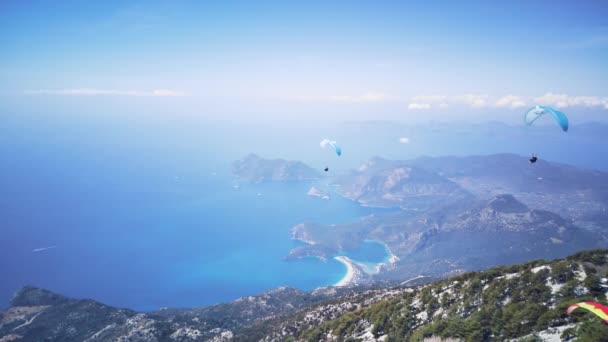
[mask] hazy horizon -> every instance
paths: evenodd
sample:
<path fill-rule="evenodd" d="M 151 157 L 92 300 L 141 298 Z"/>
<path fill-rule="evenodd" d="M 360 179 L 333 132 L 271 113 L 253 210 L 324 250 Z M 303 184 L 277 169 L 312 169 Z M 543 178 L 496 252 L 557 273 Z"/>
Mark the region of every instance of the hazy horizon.
<path fill-rule="evenodd" d="M 458 2 L 350 1 L 50 1 L 42 0 L 0 2 L 0 177 L 0 274 L 11 280 L 0 283 L 0 308 L 15 289 L 28 283 L 75 296 L 91 297 L 119 305 L 148 309 L 174 305 L 200 305 L 226 301 L 286 284 L 307 289 L 336 283 L 347 270 L 329 254 L 327 264 L 315 258 L 284 259 L 300 242 L 292 241 L 291 228 L 302 222 L 341 223 L 378 211 L 336 192 L 328 183 L 374 156 L 403 161 L 424 156 L 512 154 L 528 157 L 536 153 L 541 161 L 534 165 L 523 159 L 517 170 L 540 172 L 536 166 L 562 162 L 602 174 L 608 171 L 608 1 L 462 1 Z M 278 183 L 249 184 L 234 174 L 229 165 L 249 154 L 304 162 L 324 176 L 318 183 Z M 529 126 L 524 123 L 524 113 L 538 105 L 548 105 L 564 112 L 571 122 L 567 133 L 547 114 Z M 422 182 L 412 187 L 414 195 L 443 194 L 444 188 Z M 372 179 L 391 184 L 407 172 L 398 168 Z M 342 147 L 342 156 L 320 148 L 321 139 L 336 140 Z M 332 198 L 329 202 L 307 194 L 311 186 L 326 187 Z M 271 169 L 273 164 L 262 170 L 283 175 L 286 168 Z M 438 174 L 421 179 L 453 182 Z M 397 189 L 386 198 L 409 198 Z M 581 197 L 598 189 L 583 189 Z"/>
<path fill-rule="evenodd" d="M 135 113 L 241 121 L 302 119 L 328 121 L 404 120 L 409 122 L 494 120 L 518 124 L 526 109 L 537 104 L 556 106 L 567 112 L 573 122 L 608 121 L 608 67 L 608 7 L 604 1 L 513 1 L 498 5 L 482 1 L 448 2 L 431 5 L 423 3 L 381 2 L 332 3 L 312 1 L 304 3 L 230 1 L 226 2 L 162 1 L 138 2 L 107 1 L 102 3 L 5 1 L 0 7 L 0 41 L 4 52 L 0 58 L 0 109 L 3 113 L 26 114 L 55 112 L 81 116 L 122 115 L 126 120 Z"/>

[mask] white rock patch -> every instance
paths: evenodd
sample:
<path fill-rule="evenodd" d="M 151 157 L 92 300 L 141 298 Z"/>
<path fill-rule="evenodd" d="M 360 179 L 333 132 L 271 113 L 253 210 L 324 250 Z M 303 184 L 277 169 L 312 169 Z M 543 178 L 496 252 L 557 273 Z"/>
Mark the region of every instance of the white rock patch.
<path fill-rule="evenodd" d="M 424 321 L 426 321 L 428 319 L 428 315 L 426 311 L 423 311 L 419 313 L 416 316 L 419 320 Z"/>
<path fill-rule="evenodd" d="M 535 274 L 545 269 L 549 269 L 547 270 L 551 271 L 551 267 L 547 265 L 544 265 L 536 267 L 532 269 L 531 268 L 531 272 Z"/>
<path fill-rule="evenodd" d="M 579 268 L 578 270 L 574 272 L 576 276 L 577 279 L 581 282 L 582 282 L 586 279 L 587 275 L 584 269 L 583 268 L 579 266 Z"/>

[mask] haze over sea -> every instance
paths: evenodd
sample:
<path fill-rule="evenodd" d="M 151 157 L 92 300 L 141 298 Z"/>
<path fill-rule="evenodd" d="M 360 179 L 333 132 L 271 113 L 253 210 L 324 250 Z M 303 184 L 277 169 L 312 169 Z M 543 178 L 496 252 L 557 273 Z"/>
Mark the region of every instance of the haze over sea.
<path fill-rule="evenodd" d="M 606 148 L 589 137 L 588 130 L 578 137 L 574 127 L 566 145 L 549 147 L 533 144 L 539 133 L 550 141 L 557 132 L 543 127 L 519 140 L 520 128 L 499 124 L 488 124 L 476 126 L 440 125 L 431 130 L 419 127 L 380 123 L 335 124 L 307 123 L 281 123 L 281 130 L 262 124 L 239 124 L 170 118 L 126 121 L 115 117 L 78 118 L 53 114 L 35 116 L 11 115 L 2 117 L 0 187 L 0 212 L 3 228 L 0 244 L 0 267 L 3 271 L 0 287 L 0 304 L 5 307 L 13 292 L 25 284 L 43 287 L 69 296 L 92 298 L 112 305 L 144 310 L 212 304 L 286 285 L 306 290 L 337 283 L 345 274 L 345 266 L 330 258 L 326 263 L 318 259 L 283 260 L 290 250 L 299 243 L 291 240 L 290 228 L 301 222 L 337 223 L 355 219 L 378 210 L 359 206 L 334 194 L 329 202 L 305 195 L 312 183 L 275 183 L 251 184 L 236 182 L 230 172 L 230 163 L 253 151 L 264 157 L 301 160 L 318 169 L 329 164 L 332 174 L 338 174 L 374 155 L 404 159 L 426 154 L 463 154 L 496 152 L 537 153 L 552 159 L 600 169 L 607 167 L 568 152 L 567 146 L 592 150 Z M 379 262 L 386 257 L 383 247 L 370 242 L 361 250 L 352 252 L 352 259 L 363 262 Z M 320 150 L 318 143 L 324 136 L 338 139 L 344 147 L 343 159 Z M 411 138 L 408 144 L 398 143 L 402 135 Z M 318 185 L 327 187 L 324 179 Z M 488 133 L 503 131 L 505 135 Z"/>
<path fill-rule="evenodd" d="M 223 302 L 286 285 L 306 290 L 337 283 L 347 275 L 345 265 L 332 258 L 284 260 L 297 242 L 291 239 L 290 228 L 305 221 L 331 224 L 354 220 L 382 209 L 364 208 L 331 192 L 331 179 L 375 156 L 401 160 L 425 156 L 512 153 L 599 170 L 608 170 L 608 93 L 608 2 L 604 0 L 558 1 L 362 1 L 358 2 L 304 1 L 115 1 L 4 1 L 0 2 L 0 282 L 0 309 L 7 307 L 12 294 L 24 285 L 34 285 L 72 297 L 93 299 L 115 306 L 151 311 L 163 307 L 191 307 Z M 249 154 L 304 162 L 327 176 L 318 182 L 246 184 L 233 179 L 230 163 Z M 388 257 L 383 245 L 367 241 L 360 249 L 343 253 L 369 270 Z M 567 134 L 547 114 L 527 127 L 523 122 L 524 112 L 539 104 L 563 110 L 571 122 Z M 325 137 L 339 142 L 344 152 L 339 158 L 318 146 Z M 306 195 L 311 185 L 332 193 L 329 201 Z"/>
<path fill-rule="evenodd" d="M 237 183 L 230 173 L 229 163 L 245 152 L 229 150 L 236 136 L 252 133 L 235 126 L 224 125 L 221 133 L 214 127 L 198 126 L 189 130 L 183 125 L 171 133 L 172 127 L 163 125 L 117 129 L 110 121 L 97 121 L 94 126 L 109 125 L 93 132 L 80 122 L 71 122 L 52 115 L 41 121 L 6 120 L 1 154 L 4 166 L 1 171 L 2 189 L 0 212 L 3 219 L 3 237 L 0 241 L 0 265 L 4 279 L 0 284 L 0 300 L 4 306 L 13 292 L 26 283 L 73 296 L 93 298 L 117 306 L 146 310 L 169 306 L 195 306 L 226 301 L 285 285 L 308 290 L 338 282 L 345 273 L 345 267 L 333 259 L 323 262 L 318 259 L 283 260 L 298 243 L 291 240 L 290 227 L 308 221 L 332 223 L 352 219 L 374 211 L 338 197 L 326 201 L 306 195 L 311 183 L 265 184 L 254 185 Z M 275 146 L 262 152 L 272 157 L 282 144 L 279 137 Z M 318 152 L 315 139 L 312 144 L 314 152 Z"/>

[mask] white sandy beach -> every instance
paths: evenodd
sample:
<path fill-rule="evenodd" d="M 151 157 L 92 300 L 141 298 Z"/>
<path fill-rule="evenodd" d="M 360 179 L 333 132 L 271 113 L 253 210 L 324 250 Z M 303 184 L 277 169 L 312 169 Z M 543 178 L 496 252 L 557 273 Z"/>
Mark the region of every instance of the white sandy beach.
<path fill-rule="evenodd" d="M 345 286 L 350 285 L 353 280 L 354 280 L 355 274 L 355 269 L 353 265 L 353 263 L 348 257 L 344 256 L 337 256 L 333 258 L 338 261 L 343 263 L 347 268 L 347 272 L 343 278 L 333 286 Z"/>
<path fill-rule="evenodd" d="M 372 275 L 379 273 L 381 269 L 386 267 L 391 268 L 399 259 L 390 249 L 386 244 L 381 241 L 373 240 L 364 240 L 367 242 L 375 242 L 383 245 L 388 255 L 384 261 L 377 263 L 368 263 L 351 260 L 351 259 L 345 256 L 337 256 L 333 258 L 342 263 L 347 267 L 347 271 L 344 277 L 333 286 L 347 286 L 361 281 L 365 281 Z"/>

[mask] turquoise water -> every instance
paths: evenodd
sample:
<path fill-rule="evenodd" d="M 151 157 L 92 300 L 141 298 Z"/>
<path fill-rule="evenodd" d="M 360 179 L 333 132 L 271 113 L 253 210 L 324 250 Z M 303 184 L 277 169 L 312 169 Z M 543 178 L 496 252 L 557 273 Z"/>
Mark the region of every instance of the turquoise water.
<path fill-rule="evenodd" d="M 366 263 L 374 263 L 374 264 L 387 262 L 390 255 L 387 250 L 386 245 L 381 242 L 371 240 L 367 240 L 363 242 L 360 248 L 342 253 L 344 255 L 355 261 Z"/>
<path fill-rule="evenodd" d="M 373 211 L 336 196 L 327 201 L 305 195 L 312 183 L 243 185 L 236 189 L 228 167 L 230 162 L 253 152 L 269 158 L 286 158 L 304 161 L 320 170 L 328 164 L 332 174 L 338 174 L 375 155 L 404 160 L 422 154 L 462 154 L 513 151 L 528 154 L 530 144 L 516 128 L 502 135 L 470 134 L 476 130 L 451 134 L 451 128 L 435 132 L 389 124 L 376 127 L 345 125 L 330 126 L 315 122 L 307 126 L 214 124 L 183 117 L 150 117 L 147 113 L 101 116 L 47 114 L 26 116 L 3 113 L 0 117 L 0 215 L 2 222 L 0 242 L 0 307 L 6 307 L 13 292 L 25 285 L 40 286 L 69 296 L 91 298 L 113 305 L 145 310 L 168 306 L 196 306 L 226 301 L 285 285 L 306 289 L 337 283 L 345 273 L 345 266 L 331 258 L 325 263 L 315 258 L 287 261 L 283 259 L 298 242 L 291 240 L 290 227 L 303 222 L 337 223 L 354 220 Z M 360 250 L 344 253 L 352 259 L 371 266 L 384 261 L 388 255 L 381 244 L 367 241 Z M 604 146 L 573 127 L 568 145 L 593 152 Z M 320 153 L 319 140 L 325 137 L 334 138 L 343 144 L 344 154 L 339 159 L 333 154 Z M 558 161 L 569 161 L 571 154 L 550 145 L 564 157 L 546 155 Z M 395 142 L 398 136 L 409 136 L 413 141 L 406 146 Z M 504 144 L 478 144 L 496 135 Z M 32 250 L 50 246 L 57 247 L 38 252 Z M 321 182 L 322 191 L 329 187 L 326 182 Z"/>
<path fill-rule="evenodd" d="M 331 223 L 351 220 L 373 212 L 335 195 L 330 202 L 306 195 L 311 183 L 295 183 L 239 184 L 238 190 L 226 164 L 225 165 L 206 169 L 200 175 L 173 173 L 151 169 L 144 173 L 131 175 L 123 170 L 117 174 L 108 171 L 86 170 L 86 178 L 72 170 L 59 168 L 59 172 L 35 170 L 37 178 L 27 174 L 14 174 L 12 183 L 5 184 L 2 211 L 7 223 L 0 246 L 10 258 L 1 258 L 0 265 L 7 276 L 0 286 L 2 302 L 7 303 L 12 292 L 26 284 L 43 287 L 70 296 L 92 298 L 111 305 L 146 310 L 168 307 L 196 306 L 232 300 L 240 296 L 256 294 L 280 286 L 291 286 L 306 290 L 338 282 L 345 273 L 345 266 L 331 258 L 326 262 L 313 258 L 286 261 L 284 256 L 300 242 L 291 240 L 290 228 L 301 222 Z M 361 252 L 353 252 L 359 258 L 377 258 L 375 249 L 363 248 Z M 32 250 L 47 246 L 58 246 L 38 253 Z"/>
<path fill-rule="evenodd" d="M 310 130 L 306 139 L 293 139 L 291 144 L 277 143 L 291 138 L 289 133 L 278 130 L 261 132 L 248 126 L 208 125 L 200 122 L 141 117 L 123 117 L 100 118 L 45 115 L 28 117 L 3 116 L 0 150 L 0 216 L 3 220 L 0 242 L 0 307 L 6 307 L 13 292 L 25 285 L 40 286 L 72 297 L 91 298 L 115 306 L 146 310 L 168 307 L 191 307 L 227 301 L 286 285 L 306 290 L 337 283 L 345 274 L 345 266 L 331 258 L 325 262 L 315 258 L 286 261 L 289 251 L 301 243 L 291 240 L 290 228 L 302 222 L 335 223 L 354 220 L 373 211 L 336 196 L 328 201 L 306 195 L 312 183 L 269 183 L 255 185 L 235 182 L 230 171 L 230 162 L 252 152 L 271 158 L 288 155 L 300 160 L 319 158 L 319 168 L 330 162 L 339 167 L 334 155 L 319 154 L 317 132 Z M 316 186 L 329 190 L 326 180 Z M 33 250 L 50 246 L 56 247 L 37 252 Z"/>

